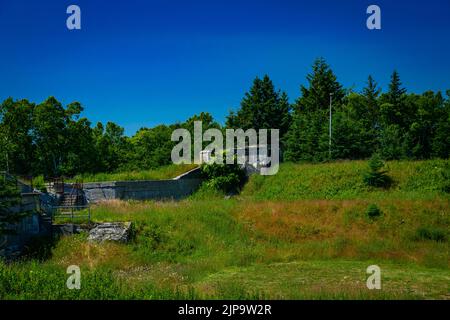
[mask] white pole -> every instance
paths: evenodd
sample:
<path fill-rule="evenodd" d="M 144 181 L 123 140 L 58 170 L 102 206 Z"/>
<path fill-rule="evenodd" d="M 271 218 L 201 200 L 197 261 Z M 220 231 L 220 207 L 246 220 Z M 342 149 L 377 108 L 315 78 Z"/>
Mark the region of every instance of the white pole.
<path fill-rule="evenodd" d="M 329 113 L 329 157 L 331 160 L 331 153 L 332 135 L 332 99 L 333 93 L 330 93 L 329 96 L 330 96 Z"/>

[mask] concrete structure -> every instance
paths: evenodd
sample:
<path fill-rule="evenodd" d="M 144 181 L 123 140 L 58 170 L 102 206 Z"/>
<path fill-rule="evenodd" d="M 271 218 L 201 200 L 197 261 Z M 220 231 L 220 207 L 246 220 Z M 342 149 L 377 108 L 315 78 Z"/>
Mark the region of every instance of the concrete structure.
<path fill-rule="evenodd" d="M 13 225 L 14 234 L 0 235 L 0 255 L 9 258 L 13 258 L 19 255 L 25 246 L 33 237 L 42 236 L 51 236 L 51 220 L 45 219 L 39 212 L 40 204 L 39 193 L 21 193 L 21 199 L 22 199 L 20 204 L 9 209 L 11 213 L 28 213 L 20 222 Z"/>
<path fill-rule="evenodd" d="M 119 199 L 126 200 L 130 199 L 139 200 L 180 199 L 189 195 L 198 189 L 202 181 L 200 174 L 200 169 L 196 168 L 171 180 L 157 180 L 135 181 L 121 181 L 85 183 L 83 186 L 83 190 L 88 201 L 93 202 L 115 199 Z"/>
<path fill-rule="evenodd" d="M 225 162 L 226 154 L 234 154 L 235 156 L 240 155 L 245 157 L 240 166 L 245 170 L 247 174 L 259 173 L 261 168 L 269 166 L 271 161 L 270 157 L 268 155 L 271 149 L 271 145 L 246 145 L 245 147 L 241 148 L 234 147 L 233 149 L 226 149 L 221 151 Z M 214 162 L 214 157 L 212 154 L 211 150 L 202 150 L 200 153 L 200 159 L 201 163 L 205 163 Z"/>

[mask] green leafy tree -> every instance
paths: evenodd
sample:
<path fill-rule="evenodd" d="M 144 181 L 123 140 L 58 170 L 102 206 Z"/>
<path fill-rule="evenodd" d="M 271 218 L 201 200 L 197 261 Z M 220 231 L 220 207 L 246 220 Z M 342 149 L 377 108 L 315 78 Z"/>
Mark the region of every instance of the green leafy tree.
<path fill-rule="evenodd" d="M 428 91 L 420 95 L 409 95 L 406 99 L 407 103 L 414 110 L 409 127 L 405 135 L 404 148 L 405 148 L 404 152 L 408 158 L 415 159 L 426 159 L 431 157 L 432 151 L 433 138 L 437 132 L 436 127 L 439 122 L 440 112 L 443 108 L 444 100 L 440 92 L 436 93 Z"/>
<path fill-rule="evenodd" d="M 131 143 L 133 147 L 134 155 L 132 162 L 134 167 L 142 169 L 149 169 L 161 166 L 171 164 L 171 151 L 174 145 L 174 144 L 171 140 L 171 135 L 174 129 L 173 126 L 159 125 L 153 128 L 141 128 L 131 139 Z"/>
<path fill-rule="evenodd" d="M 99 156 L 95 147 L 95 138 L 91 124 L 87 118 L 82 118 L 75 121 L 70 121 L 67 125 L 67 141 L 68 147 L 67 154 L 65 157 L 66 161 L 63 163 L 61 171 L 64 175 L 73 176 L 80 173 L 92 173 L 96 171 L 97 164 L 97 160 Z"/>
<path fill-rule="evenodd" d="M 0 106 L 0 141 L 1 167 L 6 170 L 20 174 L 29 174 L 32 170 L 32 166 L 34 153 L 34 149 L 32 135 L 32 116 L 34 105 L 26 100 L 15 101 L 11 98 L 7 98 Z"/>
<path fill-rule="evenodd" d="M 130 151 L 130 147 L 131 143 L 129 141 L 124 135 L 124 128 L 112 122 L 108 122 L 105 127 L 99 122 L 94 129 L 93 134 L 96 142 L 95 142 L 98 155 L 101 160 L 99 164 L 100 171 L 113 172 L 126 165 Z"/>
<path fill-rule="evenodd" d="M 60 102 L 53 97 L 50 97 L 42 103 L 38 105 L 34 108 L 33 119 L 33 126 L 34 142 L 36 146 L 36 158 L 34 171 L 43 173 L 46 176 L 57 176 L 61 175 L 61 166 L 64 162 L 67 149 L 66 113 Z"/>
<path fill-rule="evenodd" d="M 218 122 L 216 122 L 211 114 L 207 112 L 202 112 L 199 114 L 194 115 L 178 126 L 181 128 L 187 129 L 190 133 L 191 137 L 191 159 L 194 159 L 194 138 L 195 140 L 194 133 L 194 121 L 202 121 L 202 134 L 204 134 L 206 130 L 214 128 L 224 131 L 224 127 L 223 129 Z M 205 148 L 210 142 L 208 141 L 202 141 L 202 148 Z M 177 128 L 177 125 L 172 126 L 172 130 Z"/>
<path fill-rule="evenodd" d="M 389 160 L 393 160 L 405 158 L 404 150 L 404 146 L 403 144 L 405 140 L 403 132 L 398 125 L 391 125 L 384 127 L 381 132 L 380 139 L 380 153 L 383 159 Z"/>
<path fill-rule="evenodd" d="M 239 192 L 244 183 L 246 179 L 246 175 L 244 171 L 240 166 L 236 164 L 232 165 L 226 164 L 219 164 L 213 163 L 211 164 L 202 164 L 201 169 L 202 174 L 206 181 L 206 185 L 211 188 L 226 193 L 235 193 Z"/>

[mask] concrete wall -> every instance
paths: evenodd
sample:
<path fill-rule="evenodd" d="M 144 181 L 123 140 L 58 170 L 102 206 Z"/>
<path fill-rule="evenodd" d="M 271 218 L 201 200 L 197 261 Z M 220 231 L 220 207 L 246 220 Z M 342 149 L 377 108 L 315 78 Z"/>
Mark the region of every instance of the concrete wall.
<path fill-rule="evenodd" d="M 21 195 L 21 199 L 20 203 L 10 208 L 9 207 L 9 211 L 13 213 L 24 212 L 32 212 L 38 210 L 40 201 L 39 200 L 39 193 L 35 193 L 29 192 L 31 193 L 22 193 Z"/>
<path fill-rule="evenodd" d="M 96 202 L 105 200 L 118 199 L 126 200 L 131 199 L 139 200 L 164 199 L 180 199 L 186 197 L 196 191 L 202 182 L 199 169 L 195 169 L 171 180 L 158 180 L 136 181 L 115 181 L 109 182 L 87 183 L 83 184 L 83 190 L 88 201 L 92 202 Z"/>
<path fill-rule="evenodd" d="M 11 208 L 10 209 L 11 213 L 29 213 L 26 217 L 22 218 L 20 222 L 15 224 L 13 228 L 14 230 L 14 234 L 0 235 L 0 256 L 9 257 L 17 256 L 21 252 L 23 248 L 30 240 L 33 236 L 47 236 L 51 234 L 51 225 L 43 221 L 42 218 L 37 211 L 39 208 L 39 193 L 24 193 L 21 195 L 22 199 L 20 204 Z"/>
<path fill-rule="evenodd" d="M 129 181 L 122 181 L 95 183 L 88 183 L 84 184 L 83 188 L 86 198 L 91 202 L 114 199 L 121 199 L 125 200 L 130 199 L 140 200 L 159 199 L 179 199 L 187 196 L 193 193 L 199 186 L 201 182 L 201 179 L 182 179 L 180 180 Z"/>

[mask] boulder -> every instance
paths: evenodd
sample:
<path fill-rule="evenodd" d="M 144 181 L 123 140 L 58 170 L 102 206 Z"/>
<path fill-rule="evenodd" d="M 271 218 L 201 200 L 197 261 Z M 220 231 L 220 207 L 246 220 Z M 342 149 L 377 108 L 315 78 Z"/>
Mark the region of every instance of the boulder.
<path fill-rule="evenodd" d="M 112 223 L 105 223 L 99 224 L 94 228 L 89 231 L 88 241 L 93 242 L 115 241 L 120 242 L 126 242 L 129 240 L 131 231 L 131 222 L 120 222 L 116 223 L 114 222 Z"/>

